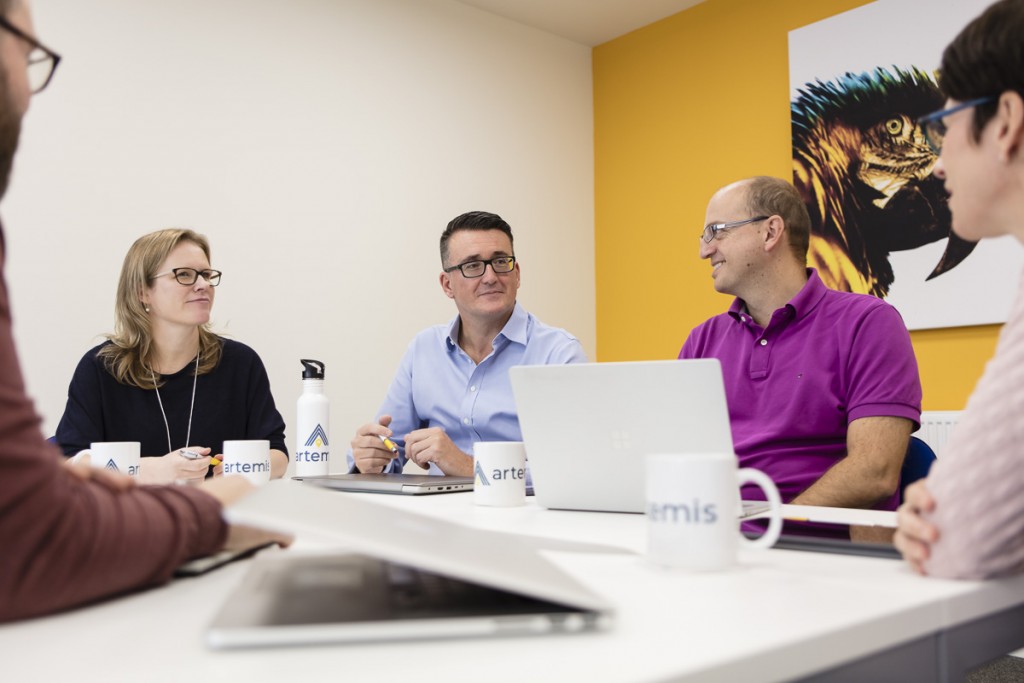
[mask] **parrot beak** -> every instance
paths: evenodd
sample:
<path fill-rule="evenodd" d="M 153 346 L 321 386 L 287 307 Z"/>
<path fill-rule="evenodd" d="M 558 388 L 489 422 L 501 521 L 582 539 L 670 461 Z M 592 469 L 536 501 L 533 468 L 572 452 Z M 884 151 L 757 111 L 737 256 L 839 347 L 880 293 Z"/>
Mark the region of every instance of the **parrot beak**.
<path fill-rule="evenodd" d="M 973 251 L 978 242 L 967 241 L 950 231 L 949 238 L 946 248 L 940 260 L 931 273 L 927 276 L 926 280 L 930 280 L 952 269 L 961 262 Z"/>

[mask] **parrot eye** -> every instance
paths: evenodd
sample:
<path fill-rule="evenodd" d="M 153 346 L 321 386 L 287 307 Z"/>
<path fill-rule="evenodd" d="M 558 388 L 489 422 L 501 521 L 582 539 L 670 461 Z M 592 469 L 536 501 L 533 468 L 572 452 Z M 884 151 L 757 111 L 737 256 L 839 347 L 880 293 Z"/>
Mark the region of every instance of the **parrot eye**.
<path fill-rule="evenodd" d="M 903 121 L 899 118 L 890 118 L 885 123 L 885 127 L 887 132 L 892 135 L 898 135 L 902 132 L 903 126 Z"/>

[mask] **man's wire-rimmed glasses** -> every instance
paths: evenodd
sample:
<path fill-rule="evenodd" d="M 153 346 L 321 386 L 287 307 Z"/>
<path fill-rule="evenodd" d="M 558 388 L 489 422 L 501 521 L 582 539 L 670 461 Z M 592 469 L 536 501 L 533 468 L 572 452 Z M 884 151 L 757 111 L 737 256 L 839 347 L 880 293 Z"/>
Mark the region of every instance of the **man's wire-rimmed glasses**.
<path fill-rule="evenodd" d="M 722 231 L 727 230 L 751 223 L 767 220 L 771 216 L 765 215 L 755 217 L 743 220 L 727 223 L 713 223 L 706 225 L 702 233 L 702 239 L 705 243 L 709 243 L 719 235 Z"/>
<path fill-rule="evenodd" d="M 966 101 L 952 107 L 937 111 L 919 118 L 917 122 L 923 132 L 930 149 L 937 155 L 941 153 L 941 149 L 947 129 L 944 118 L 959 111 L 995 101 L 997 97 L 989 96 Z"/>
<path fill-rule="evenodd" d="M 182 285 L 187 286 L 194 285 L 200 276 L 209 283 L 210 286 L 215 287 L 219 285 L 222 274 L 221 271 L 212 269 L 198 270 L 186 267 L 176 268 L 154 275 L 153 279 L 166 275 L 172 274 L 177 282 Z"/>
<path fill-rule="evenodd" d="M 467 278 L 477 278 L 483 276 L 487 266 L 490 265 L 494 273 L 499 274 L 504 274 L 510 272 L 514 269 L 515 261 L 515 256 L 501 256 L 486 260 L 475 260 L 466 262 L 443 269 L 447 274 L 457 269 L 461 271 L 462 275 Z"/>
<path fill-rule="evenodd" d="M 6 18 L 0 15 L 0 27 L 26 42 L 32 48 L 27 57 L 27 70 L 30 89 L 33 94 L 39 93 L 49 84 L 57 67 L 61 60 L 61 56 L 41 43 L 34 37 L 29 35 L 9 22 Z"/>

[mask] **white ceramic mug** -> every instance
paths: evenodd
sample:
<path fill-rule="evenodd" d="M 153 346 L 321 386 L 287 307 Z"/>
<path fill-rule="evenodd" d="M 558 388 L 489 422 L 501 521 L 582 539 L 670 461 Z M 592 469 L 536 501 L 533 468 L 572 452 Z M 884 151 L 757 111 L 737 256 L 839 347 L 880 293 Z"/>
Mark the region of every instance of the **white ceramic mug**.
<path fill-rule="evenodd" d="M 76 461 L 87 456 L 92 467 L 101 468 L 135 477 L 139 475 L 141 459 L 139 442 L 96 442 L 90 444 L 90 448 L 79 452 L 72 459 Z"/>
<path fill-rule="evenodd" d="M 498 507 L 524 506 L 526 499 L 526 477 L 525 450 L 522 442 L 476 442 L 474 446 L 474 503 L 478 505 Z"/>
<path fill-rule="evenodd" d="M 268 440 L 235 440 L 223 442 L 223 476 L 241 475 L 257 486 L 269 482 L 271 475 L 270 444 Z"/>
<path fill-rule="evenodd" d="M 648 455 L 646 459 L 646 505 L 649 559 L 657 565 L 697 571 L 711 571 L 725 569 L 736 564 L 739 546 L 757 549 L 769 548 L 775 543 L 782 529 L 781 500 L 775 484 L 761 471 L 747 468 L 738 469 L 736 456 L 731 453 L 711 453 L 685 454 L 661 453 Z M 764 490 L 770 507 L 770 523 L 767 531 L 757 540 L 748 540 L 739 532 L 740 485 L 753 482 Z"/>

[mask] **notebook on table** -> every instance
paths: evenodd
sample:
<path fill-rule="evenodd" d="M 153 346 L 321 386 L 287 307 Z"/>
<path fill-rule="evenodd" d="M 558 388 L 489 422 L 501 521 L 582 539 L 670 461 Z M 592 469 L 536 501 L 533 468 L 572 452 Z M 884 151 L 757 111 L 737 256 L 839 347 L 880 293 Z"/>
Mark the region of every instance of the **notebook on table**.
<path fill-rule="evenodd" d="M 402 495 L 421 495 L 470 491 L 473 487 L 473 477 L 439 476 L 393 473 L 370 474 L 346 473 L 304 477 L 294 477 L 306 483 L 342 491 L 380 493 Z"/>
<path fill-rule="evenodd" d="M 728 412 L 720 363 L 714 359 L 594 363 L 565 365 L 519 366 L 509 369 L 537 503 L 545 507 L 556 509 L 643 513 L 645 498 L 645 455 L 653 453 L 680 453 L 733 452 Z M 766 509 L 764 501 L 745 501 L 741 517 Z"/>
<path fill-rule="evenodd" d="M 290 532 L 306 539 L 327 539 L 352 551 L 305 556 L 290 550 L 256 558 L 250 571 L 227 600 L 205 634 L 210 647 L 222 648 L 461 637 L 478 637 L 583 632 L 608 627 L 613 613 L 608 604 L 547 560 L 525 540 L 509 534 L 484 531 L 375 503 L 365 497 L 341 495 L 318 487 L 297 485 L 287 481 L 273 481 L 224 511 L 228 521 Z"/>

